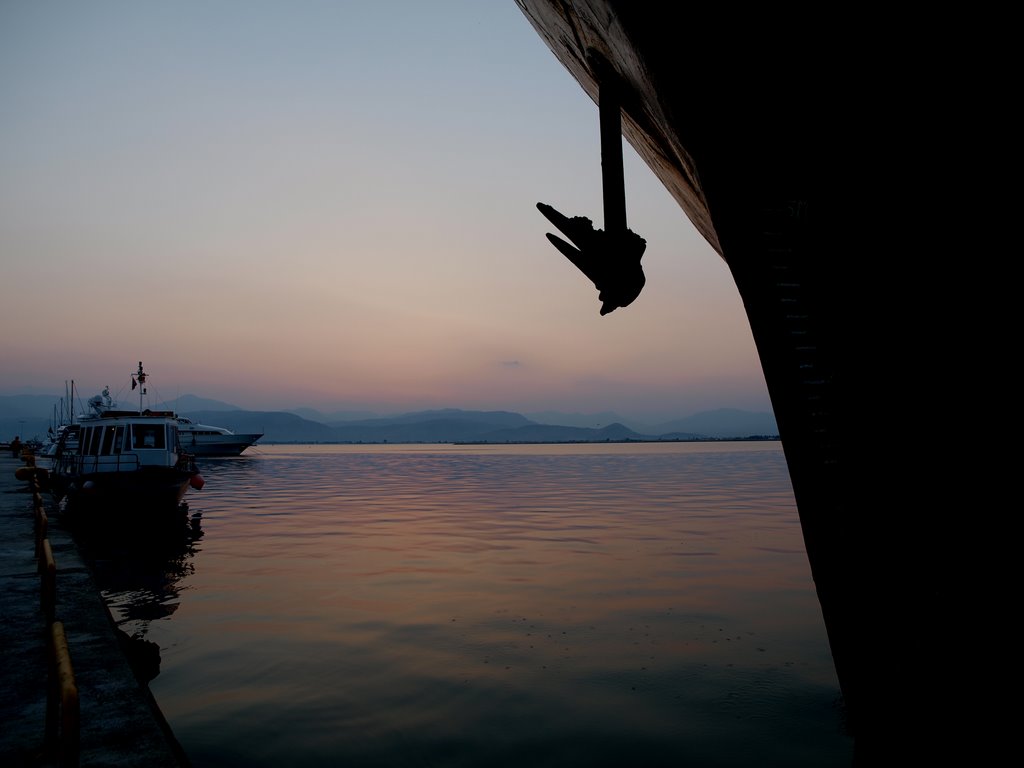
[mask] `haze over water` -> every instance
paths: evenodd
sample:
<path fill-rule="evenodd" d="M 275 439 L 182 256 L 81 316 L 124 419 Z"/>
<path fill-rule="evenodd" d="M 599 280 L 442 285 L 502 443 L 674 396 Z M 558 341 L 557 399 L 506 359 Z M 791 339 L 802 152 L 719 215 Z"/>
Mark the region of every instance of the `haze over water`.
<path fill-rule="evenodd" d="M 161 646 L 161 672 L 149 685 L 194 766 L 517 766 L 528 765 L 849 766 L 853 743 L 843 732 L 839 690 L 806 557 L 781 444 L 774 442 L 494 446 L 263 446 L 240 458 L 204 461 L 205 489 L 187 496 L 203 534 L 179 560 L 99 569 L 105 593 L 123 628 Z"/>

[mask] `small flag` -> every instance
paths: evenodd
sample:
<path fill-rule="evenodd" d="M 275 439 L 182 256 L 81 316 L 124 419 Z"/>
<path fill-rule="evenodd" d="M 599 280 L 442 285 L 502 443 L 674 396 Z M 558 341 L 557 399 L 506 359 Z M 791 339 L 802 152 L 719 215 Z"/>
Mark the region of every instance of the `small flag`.
<path fill-rule="evenodd" d="M 133 392 L 134 390 L 137 386 L 137 382 L 134 376 L 132 376 L 132 388 Z"/>

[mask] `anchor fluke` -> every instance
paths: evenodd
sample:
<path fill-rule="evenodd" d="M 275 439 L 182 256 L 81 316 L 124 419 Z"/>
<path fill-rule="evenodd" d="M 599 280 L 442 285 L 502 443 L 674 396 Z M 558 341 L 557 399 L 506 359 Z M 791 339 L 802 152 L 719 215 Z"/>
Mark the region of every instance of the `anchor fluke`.
<path fill-rule="evenodd" d="M 598 290 L 602 306 L 600 312 L 602 316 L 631 303 L 638 297 L 646 281 L 640 262 L 646 247 L 646 241 L 628 228 L 612 233 L 594 229 L 591 219 L 579 216 L 568 218 L 546 203 L 538 203 L 537 208 L 570 242 L 548 232 L 547 239 L 595 284 Z"/>

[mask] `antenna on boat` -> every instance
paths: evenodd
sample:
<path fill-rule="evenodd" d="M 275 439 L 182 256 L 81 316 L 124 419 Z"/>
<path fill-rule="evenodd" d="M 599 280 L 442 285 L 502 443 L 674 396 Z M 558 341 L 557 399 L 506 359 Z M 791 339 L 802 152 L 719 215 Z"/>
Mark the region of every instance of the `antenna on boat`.
<path fill-rule="evenodd" d="M 143 397 L 147 392 L 145 385 L 147 374 L 144 372 L 142 362 L 139 360 L 138 367 L 138 371 L 132 375 L 132 390 L 136 389 L 136 387 L 140 387 L 139 402 L 139 413 L 142 414 L 143 410 Z"/>

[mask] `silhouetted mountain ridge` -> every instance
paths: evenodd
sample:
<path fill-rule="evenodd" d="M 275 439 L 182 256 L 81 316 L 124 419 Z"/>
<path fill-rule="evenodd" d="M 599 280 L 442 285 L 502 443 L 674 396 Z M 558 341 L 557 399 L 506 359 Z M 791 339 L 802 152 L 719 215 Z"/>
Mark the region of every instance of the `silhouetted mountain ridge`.
<path fill-rule="evenodd" d="M 452 408 L 412 412 L 386 417 L 376 417 L 353 420 L 343 420 L 327 422 L 330 426 L 340 427 L 365 426 L 369 427 L 430 422 L 442 422 L 463 421 L 509 427 L 523 426 L 534 423 L 521 414 L 505 411 L 471 411 Z"/>
<path fill-rule="evenodd" d="M 262 443 L 311 443 L 554 442 L 726 439 L 777 436 L 778 430 L 772 414 L 726 409 L 704 412 L 656 426 L 628 426 L 613 413 L 589 414 L 565 414 L 566 424 L 550 423 L 560 417 L 556 411 L 538 414 L 542 422 L 514 412 L 500 410 L 480 411 L 451 408 L 408 412 L 392 416 L 368 416 L 359 412 L 360 418 L 325 422 L 290 411 L 255 411 L 191 395 L 185 395 L 173 401 L 152 404 L 151 408 L 173 410 L 197 422 L 225 427 L 239 433 L 263 433 Z M 43 437 L 53 420 L 54 405 L 60 401 L 59 396 L 33 395 L 0 396 L 0 437 L 18 435 L 24 438 Z M 314 409 L 301 409 L 305 415 L 318 414 Z M 126 401 L 120 407 L 133 407 Z"/>
<path fill-rule="evenodd" d="M 723 408 L 702 412 L 661 424 L 651 429 L 659 434 L 675 433 L 700 434 L 717 437 L 743 437 L 757 435 L 778 435 L 778 425 L 772 412 L 751 412 L 738 409 Z"/>
<path fill-rule="evenodd" d="M 327 424 L 309 420 L 292 413 L 282 412 L 232 411 L 228 412 L 206 411 L 183 413 L 195 421 L 227 427 L 236 432 L 264 432 L 263 442 L 410 443 L 453 442 L 498 443 L 519 442 L 583 442 L 635 440 L 690 440 L 777 436 L 777 431 L 757 430 L 737 434 L 735 417 L 725 434 L 691 432 L 677 429 L 665 432 L 640 433 L 618 422 L 596 428 L 535 423 L 520 414 L 503 411 L 469 411 L 446 409 L 438 411 L 426 411 Z M 761 414 L 751 414 L 751 424 L 760 426 L 765 422 Z"/>

